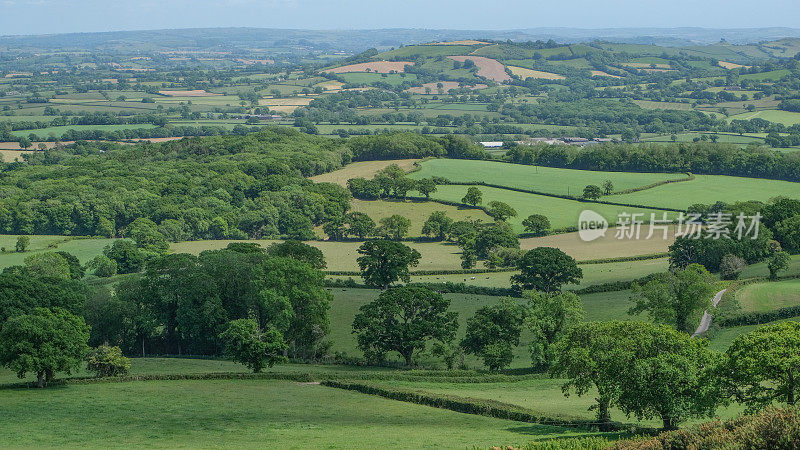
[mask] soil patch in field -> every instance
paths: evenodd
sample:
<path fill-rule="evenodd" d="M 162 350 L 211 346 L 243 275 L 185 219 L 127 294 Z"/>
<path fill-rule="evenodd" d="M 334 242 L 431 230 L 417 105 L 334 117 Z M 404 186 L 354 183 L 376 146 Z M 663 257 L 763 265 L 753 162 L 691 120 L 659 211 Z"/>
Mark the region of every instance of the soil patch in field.
<path fill-rule="evenodd" d="M 494 81 L 500 83 L 510 80 L 511 78 L 505 71 L 505 66 L 496 60 L 489 58 L 477 56 L 449 56 L 449 58 L 462 63 L 467 60 L 472 60 L 479 69 L 477 75 Z"/>

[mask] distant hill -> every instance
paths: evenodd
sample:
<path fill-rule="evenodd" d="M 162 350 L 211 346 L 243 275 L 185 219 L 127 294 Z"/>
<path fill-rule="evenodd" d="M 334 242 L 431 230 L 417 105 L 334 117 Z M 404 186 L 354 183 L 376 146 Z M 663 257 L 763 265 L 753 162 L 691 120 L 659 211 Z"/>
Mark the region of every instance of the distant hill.
<path fill-rule="evenodd" d="M 711 29 L 701 28 L 622 28 L 604 29 L 540 28 L 517 30 L 433 30 L 411 29 L 349 30 L 297 30 L 246 28 L 182 29 L 61 34 L 26 36 L 0 36 L 0 49 L 75 49 L 129 52 L 185 49 L 227 51 L 258 49 L 280 49 L 293 48 L 306 50 L 356 53 L 368 48 L 386 49 L 420 43 L 475 39 L 526 41 L 551 39 L 562 43 L 576 43 L 600 40 L 610 42 L 669 46 L 676 47 L 717 43 L 723 40 L 733 44 L 755 43 L 790 38 L 800 38 L 800 28 Z"/>

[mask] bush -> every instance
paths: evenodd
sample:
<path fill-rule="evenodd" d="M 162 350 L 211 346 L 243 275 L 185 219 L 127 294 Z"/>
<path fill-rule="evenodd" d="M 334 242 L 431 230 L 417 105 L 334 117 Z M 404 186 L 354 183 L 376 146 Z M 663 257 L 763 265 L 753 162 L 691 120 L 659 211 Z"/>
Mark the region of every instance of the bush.
<path fill-rule="evenodd" d="M 104 255 L 99 255 L 87 263 L 87 268 L 93 269 L 93 275 L 103 278 L 107 278 L 117 274 L 117 262 Z"/>
<path fill-rule="evenodd" d="M 790 449 L 797 448 L 797 444 L 800 440 L 800 409 L 795 407 L 785 408 L 768 408 L 756 415 L 744 416 L 725 422 L 715 421 L 702 424 L 689 429 L 665 432 L 651 438 L 620 441 L 611 448 L 621 450 L 646 449 L 651 450 L 685 448 L 731 448 L 754 449 Z"/>
<path fill-rule="evenodd" d="M 87 370 L 94 373 L 98 377 L 113 377 L 127 375 L 130 368 L 130 362 L 129 358 L 123 356 L 120 348 L 115 346 L 102 345 L 91 350 L 86 357 L 87 366 Z"/>
<path fill-rule="evenodd" d="M 728 254 L 723 257 L 720 264 L 720 274 L 723 280 L 733 280 L 738 279 L 741 273 L 747 265 L 744 259 L 736 255 Z"/>

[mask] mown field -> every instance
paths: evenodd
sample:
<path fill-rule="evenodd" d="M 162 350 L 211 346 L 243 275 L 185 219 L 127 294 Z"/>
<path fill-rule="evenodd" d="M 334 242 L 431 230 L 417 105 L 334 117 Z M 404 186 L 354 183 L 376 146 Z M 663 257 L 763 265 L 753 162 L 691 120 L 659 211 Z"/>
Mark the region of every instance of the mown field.
<path fill-rule="evenodd" d="M 0 442 L 15 447 L 55 446 L 93 448 L 144 446 L 153 447 L 273 447 L 292 448 L 345 447 L 349 448 L 430 447 L 490 447 L 494 445 L 519 445 L 543 437 L 574 436 L 582 432 L 563 428 L 537 425 L 466 414 L 380 398 L 314 384 L 264 380 L 248 381 L 206 380 L 202 381 L 162 381 L 91 384 L 44 390 L 26 389 L 0 389 L 0 402 L 3 406 L 4 422 L 0 432 Z"/>
<path fill-rule="evenodd" d="M 578 226 L 578 217 L 583 210 L 591 210 L 600 214 L 611 224 L 615 224 L 620 214 L 625 213 L 631 214 L 641 213 L 644 220 L 648 221 L 653 213 L 658 220 L 662 217 L 663 211 L 586 202 L 541 195 L 526 193 L 505 189 L 477 186 L 482 193 L 483 200 L 482 204 L 487 206 L 490 201 L 501 201 L 506 203 L 516 210 L 517 216 L 508 220 L 517 232 L 523 232 L 522 221 L 531 214 L 542 214 L 548 217 L 554 229 Z M 430 198 L 460 203 L 469 187 L 464 185 L 440 185 Z M 623 202 L 622 196 L 610 196 L 608 201 Z M 677 213 L 668 212 L 667 219 L 677 217 Z M 581 188 L 580 193 L 569 191 L 573 195 L 583 193 Z"/>
<path fill-rule="evenodd" d="M 750 284 L 743 287 L 736 291 L 735 297 L 744 312 L 763 312 L 785 307 L 796 306 L 800 303 L 800 280 L 795 279 L 777 282 L 770 282 Z"/>
<path fill-rule="evenodd" d="M 440 176 L 459 183 L 479 182 L 560 195 L 580 195 L 586 185 L 602 185 L 608 179 L 613 183 L 615 192 L 645 186 L 662 181 L 686 178 L 686 174 L 680 174 L 613 172 L 587 171 L 522 165 L 509 163 L 450 159 L 432 159 L 421 163 L 421 169 L 410 176 L 416 179 Z"/>
<path fill-rule="evenodd" d="M 14 248 L 18 235 L 0 235 L 0 248 L 6 249 L 0 253 L 0 269 L 15 265 L 20 265 L 24 263 L 24 259 L 33 254 L 49 251 L 64 251 L 73 254 L 84 264 L 97 255 L 101 253 L 104 247 L 113 243 L 115 239 L 81 238 L 58 236 L 45 236 L 39 235 L 29 236 L 30 240 L 29 248 L 24 252 L 16 252 Z"/>
<path fill-rule="evenodd" d="M 756 200 L 765 202 L 774 197 L 781 196 L 800 198 L 800 183 L 776 180 L 712 175 L 696 175 L 694 180 L 685 182 L 672 183 L 633 193 L 603 197 L 610 201 L 669 208 L 684 209 L 693 204 L 699 203 L 706 204 L 712 204 L 718 201 L 729 203 L 740 201 Z"/>

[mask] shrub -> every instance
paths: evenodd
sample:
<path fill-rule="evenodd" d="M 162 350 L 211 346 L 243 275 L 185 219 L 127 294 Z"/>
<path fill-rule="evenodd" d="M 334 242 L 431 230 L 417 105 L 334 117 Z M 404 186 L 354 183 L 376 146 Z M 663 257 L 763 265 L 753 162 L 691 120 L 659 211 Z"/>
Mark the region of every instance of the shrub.
<path fill-rule="evenodd" d="M 744 259 L 738 256 L 731 254 L 723 256 L 720 266 L 720 274 L 723 279 L 728 280 L 733 280 L 738 279 L 741 273 L 747 265 Z"/>
<path fill-rule="evenodd" d="M 94 373 L 98 377 L 111 377 L 127 375 L 130 368 L 130 362 L 129 358 L 123 356 L 120 348 L 116 346 L 109 346 L 105 344 L 91 350 L 86 357 L 87 366 L 87 370 Z"/>

